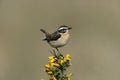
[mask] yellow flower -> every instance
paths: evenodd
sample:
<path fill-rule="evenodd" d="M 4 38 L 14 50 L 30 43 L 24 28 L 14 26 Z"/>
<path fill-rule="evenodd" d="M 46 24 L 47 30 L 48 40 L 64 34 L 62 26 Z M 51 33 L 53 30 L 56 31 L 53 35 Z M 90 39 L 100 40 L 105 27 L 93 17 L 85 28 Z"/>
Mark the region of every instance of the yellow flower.
<path fill-rule="evenodd" d="M 51 71 L 47 72 L 49 75 L 54 74 L 52 73 L 54 72 Z"/>
<path fill-rule="evenodd" d="M 52 64 L 49 64 L 45 65 L 45 71 L 47 71 L 52 70 L 53 66 L 50 65 Z"/>
<path fill-rule="evenodd" d="M 66 60 L 71 60 L 71 57 L 68 53 L 66 56 Z"/>
<path fill-rule="evenodd" d="M 72 75 L 72 73 L 66 75 L 67 80 L 71 80 L 70 79 Z"/>
<path fill-rule="evenodd" d="M 49 58 L 49 63 L 45 65 L 45 72 L 50 76 L 50 80 L 57 80 L 58 78 L 62 79 L 63 78 L 67 80 L 71 80 L 70 79 L 72 75 L 71 73 L 69 74 L 65 74 L 62 76 L 61 77 L 62 73 L 60 73 L 64 70 L 65 70 L 70 66 L 71 62 L 71 57 L 68 53 L 65 57 L 57 56 L 59 57 L 51 56 L 47 57 Z M 60 74 L 61 74 L 61 75 L 60 76 Z M 57 77 L 56 78 L 56 76 L 57 76 Z"/>
<path fill-rule="evenodd" d="M 53 59 L 55 57 L 53 56 L 49 56 L 49 59 Z"/>
<path fill-rule="evenodd" d="M 51 80 L 58 80 L 53 76 Z"/>
<path fill-rule="evenodd" d="M 60 60 L 60 64 L 62 65 L 66 62 L 64 60 Z"/>
<path fill-rule="evenodd" d="M 50 68 L 50 65 L 48 64 L 44 66 L 46 67 L 44 68 Z"/>
<path fill-rule="evenodd" d="M 50 56 L 49 58 L 51 63 L 58 61 L 56 60 L 58 59 L 53 56 Z"/>
<path fill-rule="evenodd" d="M 51 66 L 59 67 L 60 65 L 56 63 L 51 63 Z"/>

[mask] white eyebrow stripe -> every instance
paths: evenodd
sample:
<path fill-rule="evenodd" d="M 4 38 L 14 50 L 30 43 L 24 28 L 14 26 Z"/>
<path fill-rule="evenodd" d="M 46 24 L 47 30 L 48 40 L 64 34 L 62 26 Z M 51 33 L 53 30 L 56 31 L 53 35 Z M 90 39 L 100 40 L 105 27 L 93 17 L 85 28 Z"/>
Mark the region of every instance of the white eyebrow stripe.
<path fill-rule="evenodd" d="M 66 27 L 63 27 L 59 28 L 59 30 L 66 29 L 68 29 Z"/>

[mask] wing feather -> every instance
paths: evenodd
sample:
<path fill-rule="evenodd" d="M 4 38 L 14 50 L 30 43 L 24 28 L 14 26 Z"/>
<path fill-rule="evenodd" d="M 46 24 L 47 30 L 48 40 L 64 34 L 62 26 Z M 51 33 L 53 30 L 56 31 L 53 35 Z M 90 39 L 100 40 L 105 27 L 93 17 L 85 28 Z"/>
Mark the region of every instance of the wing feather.
<path fill-rule="evenodd" d="M 58 40 L 61 36 L 57 31 L 51 34 L 51 41 Z"/>

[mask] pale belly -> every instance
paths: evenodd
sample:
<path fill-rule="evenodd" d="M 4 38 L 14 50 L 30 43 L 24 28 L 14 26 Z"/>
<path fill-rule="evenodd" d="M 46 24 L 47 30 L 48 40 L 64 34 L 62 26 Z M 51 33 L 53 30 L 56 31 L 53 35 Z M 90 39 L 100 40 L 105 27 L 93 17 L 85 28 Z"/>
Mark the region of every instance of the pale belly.
<path fill-rule="evenodd" d="M 58 41 L 50 41 L 49 43 L 52 47 L 57 48 L 57 47 L 61 47 L 67 44 L 68 41 L 64 41 L 64 42 L 60 40 L 56 40 Z"/>

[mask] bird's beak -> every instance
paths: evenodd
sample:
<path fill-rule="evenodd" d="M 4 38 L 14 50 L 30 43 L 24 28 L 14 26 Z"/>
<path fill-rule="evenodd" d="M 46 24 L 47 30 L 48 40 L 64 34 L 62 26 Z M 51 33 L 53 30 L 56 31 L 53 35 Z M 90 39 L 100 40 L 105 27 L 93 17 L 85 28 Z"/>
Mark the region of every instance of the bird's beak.
<path fill-rule="evenodd" d="M 69 30 L 73 28 L 71 27 L 68 28 Z"/>

